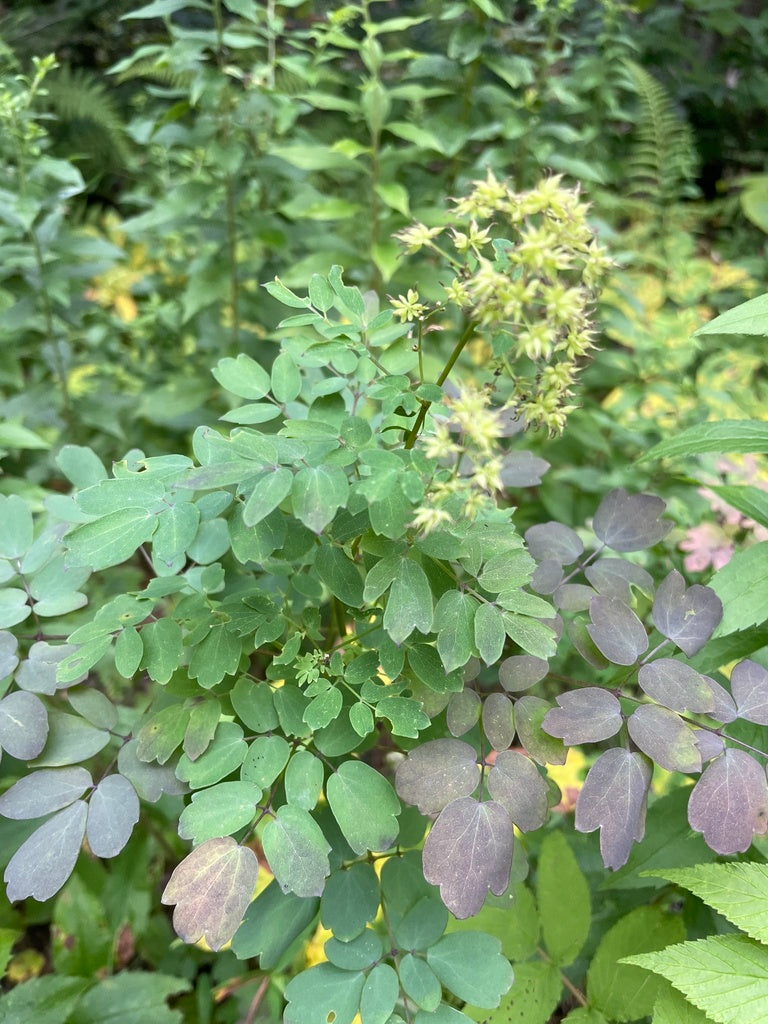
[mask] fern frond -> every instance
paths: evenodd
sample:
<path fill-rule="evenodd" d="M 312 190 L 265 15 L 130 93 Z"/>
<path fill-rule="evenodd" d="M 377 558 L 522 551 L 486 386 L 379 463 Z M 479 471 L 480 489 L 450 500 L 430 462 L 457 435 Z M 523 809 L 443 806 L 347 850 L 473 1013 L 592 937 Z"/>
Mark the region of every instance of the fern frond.
<path fill-rule="evenodd" d="M 640 115 L 635 134 L 633 147 L 628 159 L 628 196 L 642 204 L 650 204 L 659 213 L 692 194 L 696 163 L 693 135 L 689 124 L 677 113 L 665 88 L 642 67 L 628 60 L 625 66 L 640 101 Z"/>
<path fill-rule="evenodd" d="M 82 69 L 72 69 L 65 65 L 59 68 L 49 79 L 46 100 L 47 106 L 56 116 L 61 134 L 66 135 L 72 146 L 77 148 L 86 157 L 103 166 L 112 166 L 124 164 L 130 159 L 123 122 L 117 106 L 103 82 L 94 75 Z"/>
<path fill-rule="evenodd" d="M 181 70 L 175 69 L 150 56 L 135 61 L 117 75 L 117 81 L 121 83 L 139 78 L 151 79 L 162 85 L 174 88 L 187 88 L 195 77 L 195 72 L 191 69 Z"/>

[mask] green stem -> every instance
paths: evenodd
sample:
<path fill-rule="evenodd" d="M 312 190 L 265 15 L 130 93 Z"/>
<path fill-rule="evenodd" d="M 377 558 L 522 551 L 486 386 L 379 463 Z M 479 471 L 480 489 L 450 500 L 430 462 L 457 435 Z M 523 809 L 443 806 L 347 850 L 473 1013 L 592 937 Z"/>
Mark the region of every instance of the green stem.
<path fill-rule="evenodd" d="M 466 345 L 475 332 L 477 325 L 473 320 L 467 326 L 456 344 L 448 360 L 436 381 L 437 385 L 441 386 L 446 380 Z M 422 428 L 428 411 L 432 403 L 428 401 L 423 401 L 413 426 L 406 437 L 404 445 L 405 449 L 413 449 Z"/>

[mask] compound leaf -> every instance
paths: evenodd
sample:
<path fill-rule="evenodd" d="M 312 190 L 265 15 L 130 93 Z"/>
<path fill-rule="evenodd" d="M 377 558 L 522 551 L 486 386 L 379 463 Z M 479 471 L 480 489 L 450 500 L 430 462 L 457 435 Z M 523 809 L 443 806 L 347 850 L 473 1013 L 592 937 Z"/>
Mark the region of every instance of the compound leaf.
<path fill-rule="evenodd" d="M 690 891 L 753 938 L 764 943 L 768 940 L 768 865 L 759 863 L 726 863 L 722 864 L 698 864 L 685 868 L 659 869 L 653 873 Z"/>
<path fill-rule="evenodd" d="M 440 886 L 441 897 L 448 908 L 458 918 L 470 917 L 481 909 L 489 888 L 495 895 L 501 895 L 508 885 L 511 867 L 513 838 L 512 824 L 506 809 L 499 803 L 492 801 L 482 803 L 470 797 L 462 797 L 451 802 L 440 813 L 425 842 L 423 852 L 424 877 L 428 882 Z"/>
<path fill-rule="evenodd" d="M 215 951 L 221 948 L 235 933 L 251 900 L 257 879 L 259 867 L 257 857 L 249 848 L 238 845 L 230 836 L 208 840 L 193 850 L 174 870 L 161 898 L 164 905 L 174 905 L 173 922 L 176 932 L 185 942 L 192 943 L 204 938 L 211 949 Z"/>
<path fill-rule="evenodd" d="M 442 738 L 430 741 L 409 751 L 405 759 L 397 767 L 395 782 L 397 793 L 407 803 L 416 806 L 423 815 L 439 812 L 454 799 L 471 795 L 478 786 L 480 779 L 480 771 L 475 750 L 468 744 L 456 739 Z"/>
<path fill-rule="evenodd" d="M 634 842 L 641 840 L 644 833 L 646 800 L 652 774 L 650 765 L 643 755 L 620 748 L 613 748 L 601 754 L 590 769 L 576 802 L 575 828 L 582 832 L 591 832 L 600 827 L 600 848 L 604 864 L 615 871 L 626 862 Z"/>
<path fill-rule="evenodd" d="M 744 751 L 729 748 L 707 766 L 691 793 L 688 808 L 688 819 L 692 828 L 703 833 L 706 843 L 719 854 L 729 854 L 746 851 L 752 843 L 754 833 L 765 833 L 768 813 L 768 784 L 765 773 L 756 760 Z"/>

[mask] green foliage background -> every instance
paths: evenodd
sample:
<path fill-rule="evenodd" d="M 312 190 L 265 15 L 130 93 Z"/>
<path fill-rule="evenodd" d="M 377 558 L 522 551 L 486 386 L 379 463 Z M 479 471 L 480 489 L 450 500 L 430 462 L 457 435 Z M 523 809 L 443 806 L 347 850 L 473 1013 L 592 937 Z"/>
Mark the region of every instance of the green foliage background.
<path fill-rule="evenodd" d="M 615 691 L 622 740 L 641 689 L 604 672 L 609 662 L 632 666 L 643 652 L 605 658 L 606 633 L 630 634 L 624 612 L 587 618 L 586 577 L 556 607 L 577 621 L 533 697 L 498 684 L 505 660 L 553 655 L 551 591 L 529 588 L 537 554 L 528 529 L 555 520 L 589 546 L 595 512 L 615 489 L 660 494 L 672 526 L 631 549 L 630 613 L 660 628 L 652 587 L 683 567 L 693 584 L 711 582 L 724 610 L 717 634 L 689 663 L 728 690 L 730 669 L 740 658 L 760 697 L 766 654 L 765 362 L 768 218 L 766 12 L 750 4 L 555 0 L 331 4 L 242 0 L 157 0 L 143 7 L 81 0 L 66 5 L 17 3 L 0 23 L 0 686 L 0 787 L 6 794 L 34 769 L 70 773 L 38 783 L 28 806 L 58 822 L 10 873 L 21 902 L 0 899 L 1 1020 L 60 1023 L 110 1020 L 348 1022 L 554 1021 L 761 1022 L 728 995 L 753 963 L 765 973 L 765 927 L 734 909 L 735 855 L 756 902 L 764 895 L 765 830 L 750 820 L 746 847 L 710 849 L 686 819 L 692 726 L 727 736 L 730 750 L 766 751 L 766 724 L 742 694 L 735 722 L 693 708 L 656 764 L 643 841 L 613 873 L 602 867 L 599 832 L 573 831 L 574 795 L 611 733 L 567 742 L 540 726 L 572 686 Z M 485 259 L 507 274 L 503 214 L 470 207 L 462 224 L 450 204 L 492 180 L 530 198 L 553 173 L 589 203 L 589 225 L 612 258 L 590 321 L 595 349 L 570 365 L 560 351 L 538 353 L 444 290 L 474 280 Z M 513 737 L 510 692 L 532 774 L 512 778 L 538 798 L 540 819 L 507 797 L 518 832 L 508 876 L 468 919 L 450 914 L 422 873 L 421 847 L 443 796 L 394 778 L 426 742 L 453 742 L 451 772 L 475 770 L 458 747 L 504 751 Z M 460 414 L 463 394 L 532 413 L 553 389 L 549 366 L 569 365 L 555 408 L 569 406 L 564 432 L 554 413 L 523 434 L 466 435 L 458 452 L 448 430 L 428 455 L 418 440 Z M 159 899 L 185 906 L 222 864 L 241 874 L 235 907 L 180 926 Z M 0 862 L 5 869 L 41 823 L 13 805 L 0 795 Z M 102 778 L 130 780 L 101 790 L 81 854 L 80 795 Z M 703 996 L 692 969 L 694 942 L 725 964 Z M 77 860 L 62 877 L 34 873 L 58 840 Z M 449 248 L 475 219 L 497 244 Z M 477 470 L 499 457 L 505 488 L 484 485 Z M 764 788 L 744 769 L 745 805 L 753 813 Z M 442 531 L 426 515 L 438 507 L 457 528 Z M 485 844 L 498 836 L 490 822 L 473 819 Z M 49 722 L 36 747 L 38 702 Z M 434 882 L 452 888 L 428 851 Z M 483 423 L 484 400 L 466 414 Z"/>

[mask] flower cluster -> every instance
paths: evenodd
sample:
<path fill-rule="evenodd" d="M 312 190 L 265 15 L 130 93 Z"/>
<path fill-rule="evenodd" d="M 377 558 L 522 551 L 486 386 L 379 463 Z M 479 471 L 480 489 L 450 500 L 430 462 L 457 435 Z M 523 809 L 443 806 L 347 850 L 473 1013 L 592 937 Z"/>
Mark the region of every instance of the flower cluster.
<path fill-rule="evenodd" d="M 429 247 L 449 263 L 454 277 L 444 285 L 447 304 L 455 305 L 489 342 L 492 355 L 515 381 L 515 393 L 510 400 L 529 424 L 544 426 L 551 433 L 560 433 L 572 406 L 570 402 L 578 370 L 594 346 L 591 317 L 601 282 L 612 264 L 597 242 L 587 217 L 588 207 L 576 189 L 565 188 L 560 175 L 543 179 L 534 189 L 518 192 L 488 171 L 486 178 L 475 182 L 468 195 L 453 202 L 457 222 L 446 230 L 452 246 L 443 250 L 443 229 L 416 224 L 396 235 L 410 253 Z M 430 309 L 413 301 L 400 297 L 394 304 L 400 319 L 425 319 L 443 305 Z"/>

